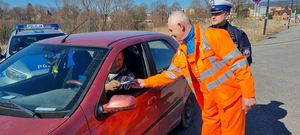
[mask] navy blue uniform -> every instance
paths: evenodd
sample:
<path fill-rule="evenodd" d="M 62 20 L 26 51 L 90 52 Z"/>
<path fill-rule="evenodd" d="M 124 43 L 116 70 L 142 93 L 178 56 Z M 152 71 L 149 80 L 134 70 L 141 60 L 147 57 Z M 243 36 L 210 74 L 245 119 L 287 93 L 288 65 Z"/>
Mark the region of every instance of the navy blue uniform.
<path fill-rule="evenodd" d="M 250 42 L 245 32 L 242 30 L 234 26 L 233 26 L 228 22 L 226 22 L 225 25 L 218 27 L 212 26 L 210 27 L 217 28 L 221 28 L 227 30 L 231 37 L 233 41 L 236 46 L 241 52 L 243 54 L 246 56 L 248 56 L 247 59 L 247 60 L 250 66 L 252 62 L 252 51 Z"/>

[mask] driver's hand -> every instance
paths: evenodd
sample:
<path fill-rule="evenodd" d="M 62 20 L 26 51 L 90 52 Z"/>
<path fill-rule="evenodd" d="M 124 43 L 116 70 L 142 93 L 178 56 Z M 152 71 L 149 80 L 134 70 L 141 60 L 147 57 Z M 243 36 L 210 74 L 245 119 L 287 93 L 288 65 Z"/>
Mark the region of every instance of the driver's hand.
<path fill-rule="evenodd" d="M 114 91 L 120 88 L 121 85 L 120 82 L 116 81 L 117 80 L 113 80 L 109 82 L 110 83 L 105 84 L 105 90 L 108 91 Z"/>

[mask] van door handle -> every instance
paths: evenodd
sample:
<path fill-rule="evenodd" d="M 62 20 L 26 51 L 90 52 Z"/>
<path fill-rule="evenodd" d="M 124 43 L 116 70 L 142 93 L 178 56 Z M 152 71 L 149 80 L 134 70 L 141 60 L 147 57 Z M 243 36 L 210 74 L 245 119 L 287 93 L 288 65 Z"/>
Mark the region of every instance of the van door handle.
<path fill-rule="evenodd" d="M 149 106 L 155 103 L 157 99 L 157 97 L 156 96 L 152 96 L 151 99 L 150 97 L 147 103 Z"/>

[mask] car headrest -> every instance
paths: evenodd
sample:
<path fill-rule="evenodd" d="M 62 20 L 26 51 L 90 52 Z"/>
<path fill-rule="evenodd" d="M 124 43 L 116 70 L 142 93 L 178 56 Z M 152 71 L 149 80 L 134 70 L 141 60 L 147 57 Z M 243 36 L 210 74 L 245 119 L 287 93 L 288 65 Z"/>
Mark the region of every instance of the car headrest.
<path fill-rule="evenodd" d="M 88 66 L 92 60 L 92 58 L 89 52 L 85 51 L 78 51 L 74 52 L 74 53 L 72 57 L 75 65 L 86 66 Z"/>

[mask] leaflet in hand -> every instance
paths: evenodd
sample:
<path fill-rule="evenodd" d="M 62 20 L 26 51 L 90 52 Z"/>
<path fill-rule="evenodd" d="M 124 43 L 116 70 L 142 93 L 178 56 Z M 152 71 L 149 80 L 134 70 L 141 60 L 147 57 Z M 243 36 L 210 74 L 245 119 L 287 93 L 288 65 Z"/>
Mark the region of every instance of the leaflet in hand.
<path fill-rule="evenodd" d="M 124 81 L 126 82 L 122 82 L 119 84 L 123 85 L 137 83 L 134 81 Z"/>

